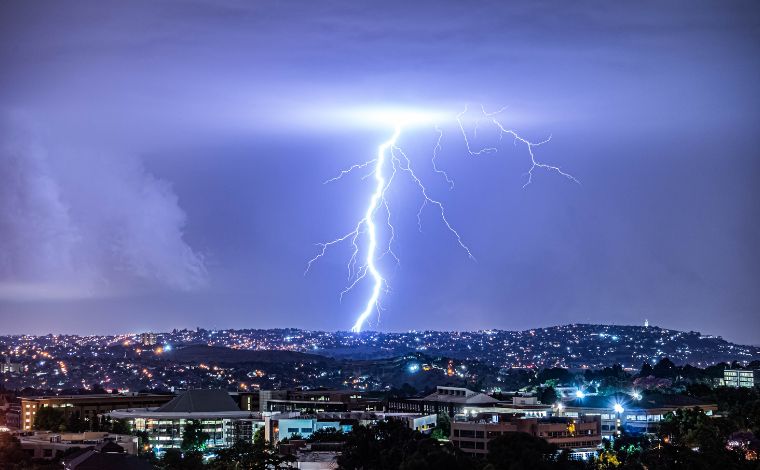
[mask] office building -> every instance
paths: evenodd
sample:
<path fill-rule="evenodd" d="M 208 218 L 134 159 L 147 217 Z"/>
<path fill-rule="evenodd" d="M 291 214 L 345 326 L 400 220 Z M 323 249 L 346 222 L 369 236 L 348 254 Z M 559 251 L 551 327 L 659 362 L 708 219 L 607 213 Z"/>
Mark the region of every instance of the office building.
<path fill-rule="evenodd" d="M 5 356 L 5 360 L 0 363 L 0 373 L 21 373 L 23 369 L 22 364 L 18 363 L 12 363 L 9 356 Z"/>
<path fill-rule="evenodd" d="M 260 390 L 259 395 L 259 410 L 265 412 L 288 412 L 292 411 L 309 412 L 336 412 L 359 411 L 384 411 L 384 402 L 378 398 L 370 398 L 359 392 L 352 390 Z"/>
<path fill-rule="evenodd" d="M 594 454 L 602 440 L 601 427 L 601 420 L 599 416 L 586 416 L 579 418 L 556 417 L 538 418 L 525 418 L 514 415 L 498 413 L 481 413 L 474 417 L 460 417 L 451 423 L 451 433 L 450 438 L 454 447 L 471 454 L 487 454 L 490 441 L 506 433 L 522 432 L 538 437 L 558 446 L 562 450 L 568 450 L 574 459 L 585 459 Z"/>
<path fill-rule="evenodd" d="M 760 385 L 760 370 L 725 369 L 723 378 L 724 386 L 738 388 L 751 388 Z"/>
<path fill-rule="evenodd" d="M 146 333 L 142 333 L 140 336 L 140 340 L 142 345 L 145 346 L 152 346 L 156 344 L 157 342 L 157 335 L 154 333 L 148 332 Z"/>
<path fill-rule="evenodd" d="M 366 412 L 356 411 L 358 412 L 325 412 L 313 413 L 287 412 L 264 413 L 265 429 L 265 436 L 268 441 L 276 443 L 284 439 L 290 439 L 296 437 L 307 439 L 316 431 L 330 429 L 343 432 L 350 432 L 354 426 L 369 426 L 385 420 L 398 420 L 403 422 L 411 429 L 424 433 L 432 432 L 438 422 L 436 414 Z"/>
<path fill-rule="evenodd" d="M 605 396 L 590 396 L 567 403 L 557 410 L 557 416 L 576 418 L 588 416 L 600 416 L 602 436 L 613 436 L 624 430 L 632 434 L 656 433 L 660 423 L 667 414 L 682 408 L 698 408 L 702 410 L 708 415 L 712 415 L 717 409 L 717 405 L 682 395 L 653 394 L 637 398 L 627 395 Z"/>
<path fill-rule="evenodd" d="M 241 410 L 226 390 L 191 390 L 182 393 L 167 403 L 157 408 L 130 409 L 114 411 L 107 414 L 113 419 L 125 419 L 133 431 L 147 431 L 150 445 L 158 455 L 166 448 L 180 448 L 185 428 L 191 421 L 200 421 L 202 428 L 211 438 L 205 443 L 208 448 L 222 448 L 230 446 L 239 440 L 252 442 L 256 431 L 265 425 L 261 413 Z"/>
<path fill-rule="evenodd" d="M 427 414 L 447 414 L 451 417 L 457 414 L 461 414 L 468 410 L 497 406 L 499 401 L 483 393 L 477 392 L 464 388 L 457 387 L 437 386 L 436 392 L 421 398 L 412 398 L 392 399 L 388 400 L 388 411 L 397 412 Z"/>
<path fill-rule="evenodd" d="M 76 414 L 86 422 L 90 419 L 100 414 L 119 409 L 156 407 L 164 404 L 172 399 L 173 395 L 131 393 L 133 394 L 105 394 L 26 397 L 21 397 L 21 430 L 32 430 L 36 414 L 39 409 L 46 406 L 62 409 L 67 420 L 72 414 Z"/>

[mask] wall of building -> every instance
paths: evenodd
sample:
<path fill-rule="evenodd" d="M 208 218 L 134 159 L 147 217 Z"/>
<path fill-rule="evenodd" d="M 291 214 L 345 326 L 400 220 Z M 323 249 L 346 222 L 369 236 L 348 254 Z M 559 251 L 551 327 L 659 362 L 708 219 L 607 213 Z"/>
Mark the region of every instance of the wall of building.
<path fill-rule="evenodd" d="M 484 419 L 475 421 L 455 421 L 451 423 L 451 432 L 450 439 L 453 445 L 465 452 L 476 454 L 486 454 L 488 450 L 488 442 L 506 433 L 521 432 L 545 439 L 563 449 L 571 450 L 596 448 L 602 441 L 601 428 L 601 420 L 597 418 L 571 419 L 559 421 L 555 419 L 543 420 L 513 418 L 507 421 L 489 421 Z"/>
<path fill-rule="evenodd" d="M 78 413 L 81 418 L 86 421 L 100 414 L 122 409 L 135 408 L 149 408 L 161 406 L 172 399 L 173 395 L 83 395 L 79 396 L 36 397 L 21 399 L 21 430 L 32 430 L 36 413 L 41 407 L 48 406 L 62 409 L 67 420 L 72 413 Z"/>

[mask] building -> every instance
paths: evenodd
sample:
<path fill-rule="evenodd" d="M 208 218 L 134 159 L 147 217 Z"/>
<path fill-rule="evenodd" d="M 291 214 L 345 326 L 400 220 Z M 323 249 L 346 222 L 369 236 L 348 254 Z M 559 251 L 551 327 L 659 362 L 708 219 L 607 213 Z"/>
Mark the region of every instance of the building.
<path fill-rule="evenodd" d="M 130 455 L 137 455 L 138 438 L 134 436 L 111 434 L 103 432 L 65 433 L 36 432 L 32 433 L 21 433 L 17 434 L 23 450 L 31 457 L 35 459 L 55 459 L 74 449 L 83 449 L 92 448 L 109 442 L 121 448 L 121 452 Z"/>
<path fill-rule="evenodd" d="M 514 396 L 511 402 L 500 402 L 493 406 L 465 406 L 461 414 L 454 416 L 464 420 L 468 416 L 474 416 L 485 413 L 518 415 L 525 418 L 543 418 L 552 416 L 553 412 L 553 406 L 541 404 L 535 396 Z"/>
<path fill-rule="evenodd" d="M 265 427 L 265 434 L 267 441 L 275 443 L 295 437 L 307 439 L 316 431 L 328 429 L 344 432 L 350 432 L 354 426 L 368 426 L 384 420 L 401 420 L 411 429 L 424 433 L 432 432 L 437 423 L 437 417 L 434 413 L 426 415 L 413 413 L 335 412 L 324 412 L 309 414 L 303 414 L 299 412 L 264 413 Z"/>
<path fill-rule="evenodd" d="M 278 446 L 278 451 L 282 454 L 287 455 L 291 455 L 296 458 L 291 467 L 304 470 L 333 470 L 338 468 L 337 459 L 345 443 L 339 442 L 330 443 L 320 442 L 310 443 L 304 440 L 291 440 L 287 443 L 283 443 Z"/>
<path fill-rule="evenodd" d="M 653 394 L 637 398 L 628 395 L 606 396 L 590 396 L 567 403 L 557 410 L 557 414 L 564 417 L 577 418 L 587 416 L 599 416 L 601 420 L 602 436 L 613 436 L 623 430 L 633 434 L 655 433 L 659 427 L 660 421 L 668 414 L 682 408 L 698 408 L 702 410 L 708 415 L 712 415 L 718 409 L 716 404 L 707 403 L 697 399 L 681 395 Z"/>
<path fill-rule="evenodd" d="M 760 384 L 760 370 L 725 369 L 723 380 L 725 386 L 730 387 L 738 388 L 742 387 L 751 388 Z"/>
<path fill-rule="evenodd" d="M 239 440 L 253 441 L 256 431 L 265 425 L 261 413 L 241 410 L 226 390 L 190 390 L 181 394 L 162 406 L 155 408 L 131 409 L 113 411 L 107 414 L 113 419 L 125 419 L 132 430 L 147 432 L 149 444 L 158 455 L 165 448 L 180 448 L 185 428 L 191 421 L 200 421 L 203 430 L 211 436 L 206 445 L 210 448 L 222 448 L 230 446 Z"/>
<path fill-rule="evenodd" d="M 18 430 L 22 429 L 22 419 L 21 406 L 20 402 L 13 402 L 9 404 L 8 408 L 5 412 L 5 426 L 12 430 Z"/>
<path fill-rule="evenodd" d="M 260 390 L 259 395 L 259 410 L 265 412 L 288 412 L 292 411 L 309 412 L 336 412 L 359 411 L 384 411 L 384 402 L 380 399 L 369 398 L 359 392 L 351 390 Z"/>
<path fill-rule="evenodd" d="M 145 394 L 134 393 L 130 394 L 106 394 L 50 396 L 36 397 L 21 397 L 21 430 L 32 430 L 36 414 L 39 409 L 46 406 L 63 409 L 66 420 L 73 414 L 78 414 L 85 422 L 97 415 L 120 409 L 155 407 L 163 405 L 173 398 L 173 395 Z"/>
<path fill-rule="evenodd" d="M 143 346 L 152 346 L 156 345 L 157 341 L 157 335 L 154 333 L 149 332 L 145 333 L 141 333 L 140 337 L 140 341 Z"/>
<path fill-rule="evenodd" d="M 601 420 L 599 416 L 586 416 L 579 418 L 556 417 L 540 418 L 525 418 L 514 415 L 498 413 L 481 413 L 475 417 L 463 419 L 461 417 L 452 422 L 450 439 L 454 447 L 471 454 L 487 454 L 489 442 L 505 433 L 521 432 L 542 438 L 564 450 L 570 451 L 572 458 L 585 459 L 595 453 L 602 440 L 601 425 Z"/>
<path fill-rule="evenodd" d="M 438 386 L 435 392 L 422 398 L 412 398 L 392 399 L 388 400 L 388 411 L 395 412 L 427 414 L 447 414 L 451 417 L 469 410 L 496 406 L 500 402 L 486 394 L 459 387 Z"/>
<path fill-rule="evenodd" d="M 338 469 L 337 460 L 338 452 L 328 451 L 303 450 L 295 454 L 297 460 L 294 463 L 295 468 L 302 470 L 331 470 Z"/>
<path fill-rule="evenodd" d="M 94 447 L 63 460 L 62 462 L 64 470 L 149 470 L 154 468 L 149 462 L 136 456 L 125 453 L 123 448 L 111 441 L 106 441 Z"/>
<path fill-rule="evenodd" d="M 12 363 L 9 356 L 6 356 L 4 361 L 0 365 L 0 373 L 20 373 L 23 369 L 22 364 L 18 363 Z"/>
<path fill-rule="evenodd" d="M 229 392 L 230 396 L 235 402 L 241 410 L 246 411 L 260 411 L 260 403 L 259 390 L 253 390 L 246 392 Z"/>

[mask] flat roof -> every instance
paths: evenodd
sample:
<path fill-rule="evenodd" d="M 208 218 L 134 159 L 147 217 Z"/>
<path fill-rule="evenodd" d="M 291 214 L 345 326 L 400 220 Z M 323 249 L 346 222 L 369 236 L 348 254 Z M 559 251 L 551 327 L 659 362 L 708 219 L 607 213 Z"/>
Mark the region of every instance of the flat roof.
<path fill-rule="evenodd" d="M 657 394 L 643 396 L 639 401 L 628 395 L 598 396 L 588 396 L 584 398 L 574 400 L 565 404 L 565 407 L 574 409 L 587 408 L 612 410 L 615 404 L 620 404 L 626 410 L 669 409 L 700 407 L 717 407 L 716 403 L 710 403 L 691 397 L 683 395 Z"/>
<path fill-rule="evenodd" d="M 117 419 L 131 419 L 135 418 L 156 419 L 231 419 L 246 419 L 250 418 L 255 419 L 263 419 L 260 413 L 256 413 L 248 411 L 201 411 L 197 412 L 177 411 L 160 411 L 149 409 L 130 409 L 126 410 L 120 410 L 112 411 L 106 414 L 111 417 Z"/>
<path fill-rule="evenodd" d="M 175 395 L 161 394 L 137 394 L 133 395 L 115 394 L 91 394 L 87 395 L 60 395 L 44 396 L 20 397 L 20 400 L 34 401 L 49 400 L 81 400 L 104 399 L 124 399 L 147 398 L 161 398 L 172 399 Z"/>

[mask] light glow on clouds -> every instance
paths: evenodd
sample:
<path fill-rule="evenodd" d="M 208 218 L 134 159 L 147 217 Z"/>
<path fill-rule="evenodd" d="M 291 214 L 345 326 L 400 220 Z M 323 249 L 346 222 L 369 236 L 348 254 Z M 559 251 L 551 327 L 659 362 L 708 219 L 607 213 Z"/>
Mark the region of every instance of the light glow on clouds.
<path fill-rule="evenodd" d="M 23 125 L 5 120 L 0 126 L 9 137 L 0 144 L 0 230 L 3 239 L 0 254 L 0 299 L 13 301 L 66 300 L 120 295 L 131 290 L 154 289 L 157 285 L 179 290 L 192 290 L 206 284 L 206 271 L 202 255 L 187 244 L 183 233 L 186 217 L 170 185 L 147 171 L 137 157 L 105 155 L 90 151 L 50 150 L 37 137 L 19 131 Z"/>
<path fill-rule="evenodd" d="M 455 110 L 461 108 L 461 104 L 453 106 L 448 110 L 423 107 L 376 105 L 357 106 L 353 105 L 327 105 L 314 107 L 293 111 L 290 119 L 296 120 L 299 128 L 305 128 L 346 131 L 352 129 L 391 129 L 400 126 L 406 129 L 420 127 L 431 127 L 438 123 L 455 121 L 456 115 Z M 293 126 L 293 120 L 289 124 Z"/>

